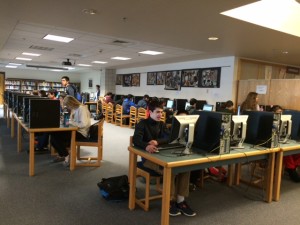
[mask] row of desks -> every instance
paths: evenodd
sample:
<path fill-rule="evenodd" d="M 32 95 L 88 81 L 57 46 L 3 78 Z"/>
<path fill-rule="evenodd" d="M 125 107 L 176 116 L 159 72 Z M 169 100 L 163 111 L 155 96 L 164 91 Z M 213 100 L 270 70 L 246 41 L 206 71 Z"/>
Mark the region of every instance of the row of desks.
<path fill-rule="evenodd" d="M 224 165 L 229 165 L 227 182 L 229 186 L 239 183 L 240 175 L 236 173 L 234 175 L 234 166 L 242 163 L 265 159 L 267 159 L 266 178 L 265 176 L 266 184 L 266 195 L 264 200 L 267 202 L 278 201 L 280 196 L 280 191 L 282 168 L 282 161 L 284 155 L 296 154 L 300 152 L 300 144 L 294 141 L 290 141 L 290 143 L 282 145 L 276 148 L 268 149 L 262 148 L 258 149 L 254 148 L 247 144 L 244 144 L 245 149 L 232 150 L 229 154 L 220 155 L 206 154 L 208 155 L 196 154 L 178 157 L 171 153 L 175 150 L 168 150 L 162 151 L 158 154 L 150 154 L 143 150 L 133 147 L 128 147 L 130 155 L 129 160 L 129 180 L 130 186 L 129 209 L 132 210 L 135 208 L 136 191 L 136 171 L 137 157 L 140 156 L 157 164 L 164 168 L 163 179 L 163 188 L 161 218 L 161 225 L 169 225 L 169 204 L 170 200 L 171 178 L 172 173 L 176 174 L 182 172 L 195 170 Z"/>
<path fill-rule="evenodd" d="M 9 108 L 8 110 L 7 104 L 4 104 L 4 117 L 6 118 L 7 122 L 7 127 L 11 127 L 11 138 L 15 138 L 15 120 L 17 123 L 17 151 L 20 152 L 22 151 L 22 129 L 29 133 L 29 176 L 34 176 L 35 172 L 35 137 L 36 133 L 45 132 L 49 133 L 53 132 L 57 132 L 70 131 L 71 133 L 70 157 L 70 169 L 71 171 L 75 169 L 76 159 L 76 143 L 75 145 L 76 137 L 76 132 L 78 128 L 73 126 L 66 127 L 52 128 L 30 128 L 29 129 L 28 124 L 24 124 L 22 120 L 18 118 L 16 114 L 12 112 Z"/>

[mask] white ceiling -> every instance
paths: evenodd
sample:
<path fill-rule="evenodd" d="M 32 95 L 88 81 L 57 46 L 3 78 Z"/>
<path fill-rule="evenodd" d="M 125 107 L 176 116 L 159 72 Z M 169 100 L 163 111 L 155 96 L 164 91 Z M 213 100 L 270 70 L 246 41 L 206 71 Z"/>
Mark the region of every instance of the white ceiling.
<path fill-rule="evenodd" d="M 260 60 L 300 67 L 300 38 L 220 15 L 221 12 L 255 1 L 251 0 L 130 0 L 62 0 L 58 1 L 42 0 L 2 0 L 0 11 L 0 68 L 10 62 L 19 63 L 16 57 L 22 57 L 22 52 L 31 52 L 43 54 L 39 57 L 32 57 L 32 62 L 24 62 L 20 68 L 26 68 L 26 64 L 56 67 L 62 67 L 62 62 L 68 59 L 75 65 L 76 71 L 105 68 L 124 68 L 209 58 L 227 56 L 235 56 Z M 60 43 L 41 39 L 48 33 L 63 36 L 72 37 L 76 39 L 69 43 Z M 163 55 L 153 56 L 142 55 L 137 53 L 144 50 L 153 50 L 165 52 Z M 127 61 L 120 61 L 112 60 L 113 55 L 133 58 Z M 82 12 L 83 9 L 93 9 L 97 11 L 97 15 L 89 15 Z M 53 50 L 38 50 L 30 48 L 30 46 L 47 47 Z M 209 36 L 219 36 L 219 41 L 208 41 Z M 89 68 L 78 67 L 79 63 L 93 65 Z M 106 64 L 92 64 L 95 60 L 109 62 Z M 128 42 L 124 44 L 114 44 L 116 40 Z M 288 54 L 281 53 L 288 50 Z"/>

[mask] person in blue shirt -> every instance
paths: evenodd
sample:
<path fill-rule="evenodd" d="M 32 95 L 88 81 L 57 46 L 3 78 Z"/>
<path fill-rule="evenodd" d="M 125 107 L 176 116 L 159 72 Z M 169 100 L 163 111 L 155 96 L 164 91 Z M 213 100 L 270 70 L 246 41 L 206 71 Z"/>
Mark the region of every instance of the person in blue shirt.
<path fill-rule="evenodd" d="M 132 106 L 136 106 L 134 102 L 133 101 L 133 95 L 129 94 L 128 94 L 126 98 L 124 100 L 122 105 L 123 109 L 123 114 L 125 114 L 129 115 L 130 111 L 130 107 Z"/>
<path fill-rule="evenodd" d="M 148 103 L 150 98 L 149 95 L 145 94 L 143 98 L 144 99 L 139 100 L 137 104 L 137 108 L 142 108 L 147 109 Z"/>

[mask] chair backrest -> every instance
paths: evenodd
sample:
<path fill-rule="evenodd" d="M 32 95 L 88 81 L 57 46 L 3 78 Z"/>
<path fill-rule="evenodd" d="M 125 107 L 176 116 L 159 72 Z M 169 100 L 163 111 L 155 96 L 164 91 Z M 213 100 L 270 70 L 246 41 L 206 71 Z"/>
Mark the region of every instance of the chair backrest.
<path fill-rule="evenodd" d="M 90 126 L 89 134 L 90 134 L 89 140 L 95 142 L 100 142 L 98 141 L 102 142 L 103 131 L 103 127 L 104 119 L 101 119 L 100 121 Z"/>
<path fill-rule="evenodd" d="M 139 108 L 138 111 L 138 122 L 142 119 L 147 119 L 147 110 L 143 108 Z"/>
<path fill-rule="evenodd" d="M 136 117 L 137 115 L 137 108 L 135 106 L 131 106 L 130 109 L 130 116 L 132 117 Z"/>
<path fill-rule="evenodd" d="M 121 115 L 122 117 L 123 111 L 123 107 L 121 105 L 117 104 L 116 106 L 116 110 L 115 113 L 116 111 L 116 116 Z"/>

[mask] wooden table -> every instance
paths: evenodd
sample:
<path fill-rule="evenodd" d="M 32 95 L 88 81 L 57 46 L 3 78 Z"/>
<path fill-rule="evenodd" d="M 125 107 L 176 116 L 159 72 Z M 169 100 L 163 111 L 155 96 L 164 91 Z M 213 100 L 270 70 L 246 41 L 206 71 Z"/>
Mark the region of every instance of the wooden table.
<path fill-rule="evenodd" d="M 300 143 L 293 140 L 289 140 L 289 142 L 285 144 L 281 144 L 280 149 L 280 151 L 276 153 L 275 171 L 274 174 L 274 187 L 273 200 L 275 201 L 279 201 L 280 197 L 280 190 L 282 174 L 283 157 L 286 156 L 296 154 L 300 154 Z"/>
<path fill-rule="evenodd" d="M 245 144 L 245 149 L 232 150 L 229 154 L 219 155 L 207 154 L 206 156 L 199 154 L 195 154 L 187 156 L 178 157 L 174 157 L 173 150 L 166 150 L 158 154 L 150 154 L 143 150 L 133 147 L 128 147 L 130 155 L 129 158 L 129 181 L 130 185 L 129 208 L 131 210 L 135 209 L 136 187 L 136 171 L 137 157 L 140 156 L 157 164 L 163 167 L 163 185 L 161 217 L 161 225 L 169 225 L 169 208 L 170 200 L 171 178 L 172 173 L 178 174 L 177 173 L 212 167 L 226 165 L 232 165 L 237 163 L 248 162 L 257 160 L 268 159 L 267 174 L 267 183 L 265 201 L 270 203 L 272 200 L 274 171 L 275 157 L 275 152 L 279 151 L 279 148 L 269 149 L 255 149 L 250 147 L 250 145 Z M 232 166 L 230 166 L 229 173 L 232 178 Z"/>
<path fill-rule="evenodd" d="M 34 171 L 35 149 L 35 134 L 41 132 L 57 132 L 70 131 L 71 133 L 70 157 L 70 169 L 71 171 L 75 169 L 76 155 L 76 147 L 75 143 L 76 139 L 76 132 L 78 129 L 78 127 L 71 126 L 67 127 L 49 128 L 30 128 L 29 129 L 28 124 L 24 124 L 22 120 L 18 118 L 15 114 L 13 114 L 18 123 L 17 134 L 17 146 L 18 152 L 22 152 L 22 128 L 29 133 L 29 176 L 34 176 Z"/>

